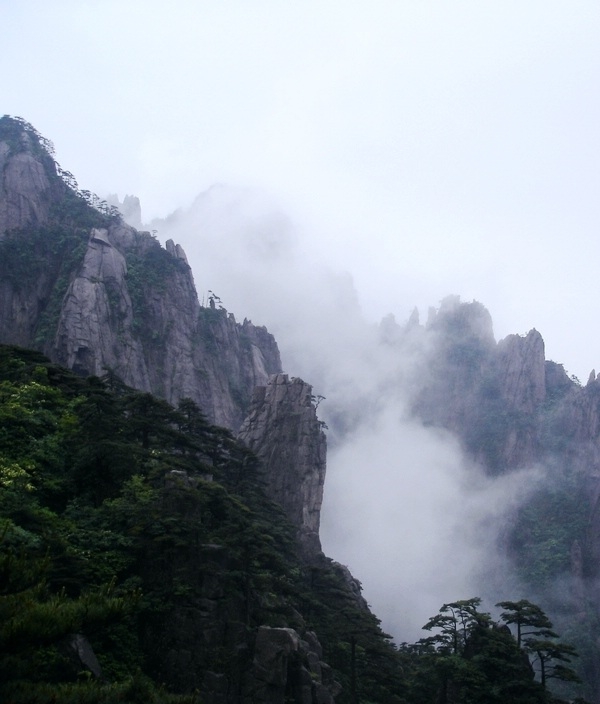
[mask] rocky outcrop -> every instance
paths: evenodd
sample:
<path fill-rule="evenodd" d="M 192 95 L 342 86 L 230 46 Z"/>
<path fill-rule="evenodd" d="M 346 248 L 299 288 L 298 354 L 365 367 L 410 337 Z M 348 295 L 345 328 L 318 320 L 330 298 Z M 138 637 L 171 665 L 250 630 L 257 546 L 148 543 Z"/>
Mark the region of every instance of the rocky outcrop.
<path fill-rule="evenodd" d="M 75 657 L 77 661 L 78 669 L 86 671 L 92 674 L 97 679 L 103 679 L 102 670 L 95 653 L 88 639 L 81 633 L 71 635 L 69 642 L 70 653 Z"/>
<path fill-rule="evenodd" d="M 478 393 L 482 385 L 496 345 L 493 335 L 491 319 L 487 310 L 477 302 L 461 303 L 459 297 L 453 296 L 443 301 L 439 311 L 430 310 L 421 345 L 428 362 L 427 370 L 413 404 L 413 410 L 427 424 L 444 427 L 460 435 L 470 426 Z M 412 328 L 414 337 L 416 324 L 413 317 Z"/>
<path fill-rule="evenodd" d="M 237 431 L 247 412 L 255 385 L 265 385 L 269 375 L 282 371 L 279 353 L 275 339 L 264 329 L 245 321 L 241 325 L 221 307 L 201 308 L 183 247 L 169 240 L 164 250 L 151 234 L 137 231 L 105 208 L 94 209 L 95 200 L 69 186 L 64 173 L 58 169 L 44 141 L 30 125 L 11 118 L 2 118 L 0 129 L 0 234 L 5 250 L 0 258 L 0 341 L 37 349 L 80 374 L 104 375 L 109 369 L 128 385 L 160 396 L 175 404 L 184 397 L 195 400 L 210 421 Z M 131 198 L 124 200 L 136 218 L 139 214 L 138 200 Z"/>
<path fill-rule="evenodd" d="M 443 302 L 439 310 L 430 312 L 429 319 L 421 334 L 422 347 L 429 364 L 412 409 L 425 423 L 450 429 L 462 440 L 465 450 L 494 474 L 533 464 L 558 453 L 578 466 L 600 467 L 600 447 L 596 448 L 600 431 L 600 408 L 595 388 L 600 392 L 600 383 L 594 377 L 584 389 L 568 378 L 562 366 L 545 360 L 544 340 L 535 328 L 524 336 L 511 335 L 495 343 L 489 313 L 478 302 L 462 303 L 454 296 Z"/>
<path fill-rule="evenodd" d="M 428 331 L 437 333 L 442 341 L 477 341 L 483 346 L 489 346 L 494 344 L 493 324 L 490 313 L 481 303 L 474 301 L 467 303 L 461 301 L 459 296 L 451 295 L 442 300 L 439 309 L 429 308 L 426 327 Z M 408 326 L 413 327 L 418 323 L 418 313 L 413 312 Z"/>
<path fill-rule="evenodd" d="M 6 141 L 0 141 L 0 239 L 9 231 L 14 229 L 44 224 L 48 221 L 52 204 L 61 189 L 61 184 L 56 178 L 56 168 L 50 156 L 40 151 L 34 138 L 25 130 L 20 130 L 13 135 L 10 143 Z"/>
<path fill-rule="evenodd" d="M 49 351 L 53 359 L 78 373 L 102 376 L 110 368 L 129 385 L 142 390 L 151 390 L 150 382 L 144 359 L 142 344 L 133 334 L 133 308 L 126 284 L 127 266 L 123 254 L 112 244 L 108 229 L 92 229 L 83 262 L 70 285 L 62 303 L 55 339 Z"/>
<path fill-rule="evenodd" d="M 253 665 L 245 699 L 249 702 L 260 702 L 266 704 L 283 704 L 290 701 L 299 704 L 332 704 L 341 687 L 334 679 L 330 667 L 322 661 L 322 648 L 314 633 L 308 631 L 302 639 L 295 629 L 260 627 L 256 637 Z"/>
<path fill-rule="evenodd" d="M 239 437 L 258 457 L 263 467 L 269 496 L 283 507 L 289 519 L 299 530 L 299 536 L 306 553 L 310 555 L 320 553 L 319 529 L 326 461 L 326 440 L 322 423 L 318 420 L 311 386 L 300 379 L 278 374 L 270 378 L 268 385 L 256 388 L 249 414 L 240 430 Z"/>
<path fill-rule="evenodd" d="M 265 383 L 269 375 L 280 371 L 279 353 L 273 337 L 263 328 L 257 328 L 247 320 L 240 326 L 226 310 L 206 309 L 199 305 L 192 275 L 182 248 L 170 242 L 165 252 L 153 238 L 121 225 L 92 231 L 83 262 L 70 285 L 63 301 L 55 339 L 49 352 L 51 357 L 80 373 L 102 375 L 108 367 L 127 384 L 135 388 L 152 392 L 174 403 L 183 398 L 192 398 L 212 422 L 234 429 L 238 428 L 248 408 L 254 386 Z"/>
<path fill-rule="evenodd" d="M 536 411 L 545 400 L 546 392 L 545 353 L 544 342 L 539 332 L 533 329 L 524 337 L 517 335 L 509 335 L 498 343 L 495 362 L 497 373 L 501 379 L 500 390 L 502 397 L 510 408 L 518 412 L 531 414 Z"/>
<path fill-rule="evenodd" d="M 131 195 L 125 195 L 122 202 L 119 198 L 117 194 L 110 194 L 105 198 L 108 204 L 117 208 L 121 213 L 126 223 L 131 226 L 137 229 L 143 229 L 141 205 L 138 197 Z"/>

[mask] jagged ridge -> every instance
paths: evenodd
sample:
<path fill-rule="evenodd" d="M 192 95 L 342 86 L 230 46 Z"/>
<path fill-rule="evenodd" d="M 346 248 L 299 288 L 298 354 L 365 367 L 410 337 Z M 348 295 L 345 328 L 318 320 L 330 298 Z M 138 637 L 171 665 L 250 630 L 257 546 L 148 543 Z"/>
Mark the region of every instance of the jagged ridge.
<path fill-rule="evenodd" d="M 82 374 L 101 374 L 109 367 L 130 386 L 158 394 L 173 403 L 186 396 L 195 400 L 212 421 L 237 430 L 249 405 L 254 386 L 266 383 L 269 375 L 282 371 L 277 343 L 267 331 L 245 320 L 241 325 L 223 309 L 200 307 L 192 275 L 181 247 L 169 241 L 166 251 L 150 234 L 125 225 L 110 207 L 93 208 L 98 199 L 83 196 L 67 183 L 39 135 L 25 123 L 6 116 L 0 120 L 0 171 L 3 180 L 0 195 L 0 239 L 3 255 L 0 261 L 0 341 L 39 349 L 54 360 Z"/>

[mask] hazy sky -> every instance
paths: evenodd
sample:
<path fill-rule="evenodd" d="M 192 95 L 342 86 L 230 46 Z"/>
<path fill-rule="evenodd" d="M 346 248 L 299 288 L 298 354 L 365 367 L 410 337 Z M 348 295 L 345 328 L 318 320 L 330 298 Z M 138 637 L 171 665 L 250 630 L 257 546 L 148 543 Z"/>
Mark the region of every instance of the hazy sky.
<path fill-rule="evenodd" d="M 391 311 L 404 321 L 416 304 L 422 312 L 449 293 L 482 301 L 492 313 L 497 337 L 535 327 L 543 333 L 548 355 L 585 380 L 592 367 L 600 367 L 600 333 L 595 319 L 600 257 L 600 45 L 600 5 L 595 1 L 361 1 L 225 0 L 163 3 L 101 0 L 0 0 L 0 27 L 3 112 L 24 117 L 56 144 L 57 158 L 88 190 L 139 195 L 147 219 L 189 204 L 198 193 L 217 181 L 259 187 L 276 198 L 302 231 L 302 246 L 339 270 L 351 272 L 365 313 L 375 319 Z"/>
<path fill-rule="evenodd" d="M 399 374 L 397 362 L 372 345 L 374 331 L 365 324 L 392 313 L 403 323 L 416 305 L 422 318 L 448 294 L 481 301 L 491 312 L 497 339 L 536 327 L 545 338 L 546 354 L 585 381 L 593 366 L 600 372 L 600 328 L 596 322 L 600 241 L 600 4 L 595 0 L 350 1 L 234 0 L 153 2 L 0 0 L 2 112 L 25 118 L 56 145 L 56 158 L 88 191 L 138 195 L 146 221 L 192 205 L 196 196 L 218 182 L 235 188 L 214 190 L 195 204 L 173 233 L 188 253 L 200 296 L 214 289 L 238 319 L 248 316 L 276 332 L 288 371 L 301 373 L 328 397 L 323 413 L 356 407 L 358 417 L 375 398 L 379 405 L 330 453 L 323 526 L 324 546 L 364 581 L 366 597 L 398 638 L 418 637 L 415 631 L 445 601 L 474 596 L 471 576 L 495 538 L 494 513 L 509 510 L 532 474 L 519 474 L 507 480 L 484 481 L 466 461 L 452 437 L 425 429 L 403 415 L 403 394 L 384 396 Z"/>

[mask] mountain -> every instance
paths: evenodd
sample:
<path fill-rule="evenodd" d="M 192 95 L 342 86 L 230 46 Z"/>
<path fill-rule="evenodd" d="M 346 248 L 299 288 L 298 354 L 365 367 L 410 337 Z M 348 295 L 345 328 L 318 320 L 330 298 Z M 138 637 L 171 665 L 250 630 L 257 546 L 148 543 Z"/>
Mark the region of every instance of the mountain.
<path fill-rule="evenodd" d="M 157 394 L 171 402 L 187 397 L 194 399 L 212 421 L 236 430 L 241 425 L 255 386 L 266 383 L 269 375 L 282 371 L 276 340 L 266 330 L 245 320 L 241 325 L 212 299 L 208 308 L 200 307 L 192 275 L 182 248 L 170 241 L 164 250 L 152 235 L 125 225 L 114 209 L 87 192 L 79 191 L 73 177 L 58 168 L 48 147 L 32 127 L 5 116 L 0 125 L 0 169 L 3 175 L 0 203 L 0 240 L 4 244 L 0 269 L 0 340 L 41 350 L 52 359 L 81 374 L 102 374 L 110 368 L 125 384 Z"/>
<path fill-rule="evenodd" d="M 399 687 L 398 655 L 360 597 L 357 585 L 344 568 L 321 555 L 299 549 L 295 527 L 262 489 L 268 483 L 257 457 L 223 428 L 209 424 L 191 399 L 174 408 L 149 394 L 125 387 L 112 376 L 83 378 L 55 365 L 37 352 L 0 345 L 0 631 L 0 697 L 2 701 L 179 702 L 333 702 L 344 684 L 345 694 L 336 701 L 349 701 L 353 668 L 359 663 L 362 690 L 375 689 L 386 697 Z M 292 393 L 300 385 L 279 375 L 276 388 L 292 387 L 285 403 L 296 412 L 309 407 Z M 352 661 L 348 656 L 357 635 L 363 652 Z M 97 680 L 81 679 L 82 669 Z M 380 676 L 383 669 L 390 673 L 384 682 Z"/>
<path fill-rule="evenodd" d="M 169 240 L 163 248 L 153 235 L 125 224 L 116 207 L 83 190 L 54 160 L 52 145 L 23 120 L 6 116 L 0 120 L 0 339 L 2 350 L 3 427 L 0 466 L 3 517 L 10 535 L 2 545 L 8 581 L 5 591 L 19 614 L 35 603 L 34 617 L 50 607 L 75 613 L 93 593 L 103 628 L 80 620 L 60 631 L 94 654 L 115 682 L 138 667 L 142 678 L 126 686 L 148 686 L 148 702 L 160 681 L 175 695 L 199 691 L 203 702 L 387 702 L 425 702 L 449 689 L 438 656 L 444 655 L 443 639 L 397 650 L 380 629 L 349 570 L 322 555 L 318 532 L 325 474 L 326 439 L 310 384 L 283 373 L 277 344 L 266 328 L 235 320 L 213 292 L 201 306 L 183 248 Z M 503 577 L 525 597 L 539 600 L 579 650 L 585 696 L 600 702 L 599 649 L 595 630 L 600 612 L 598 581 L 600 546 L 600 380 L 593 373 L 585 386 L 568 377 L 561 365 L 545 359 L 543 339 L 536 330 L 495 342 L 490 315 L 482 304 L 449 297 L 422 326 L 415 315 L 404 327 L 387 318 L 379 329 L 379 345 L 390 365 L 383 396 L 401 395 L 409 417 L 426 428 L 439 428 L 457 439 L 466 456 L 490 477 L 506 476 L 535 466 L 543 477 L 503 524 L 499 545 L 511 570 Z M 520 683 L 533 675 L 511 640 L 497 635 L 474 601 L 459 603 L 470 614 L 458 669 L 495 647 Z M 335 408 L 336 434 L 341 438 L 378 404 L 358 391 L 352 408 Z M 32 643 L 28 630 L 22 637 L 23 651 L 44 662 L 41 646 L 50 647 L 57 663 L 66 651 L 64 643 Z M 468 675 L 490 689 L 498 677 L 479 670 Z M 72 668 L 41 668 L 49 679 L 72 676 Z M 94 672 L 93 657 L 82 656 L 77 667 Z M 546 693 L 533 687 L 528 702 L 545 701 Z M 430 678 L 434 690 L 422 690 L 419 683 Z M 127 602 L 142 589 L 138 607 Z M 130 200 L 127 207 L 139 215 L 139 203 Z M 116 579 L 119 603 L 111 601 Z"/>
<path fill-rule="evenodd" d="M 362 687 L 386 691 L 399 677 L 390 673 L 390 683 L 374 684 L 382 666 L 392 672 L 398 655 L 360 595 L 360 586 L 347 569 L 322 555 L 318 533 L 325 469 L 325 437 L 310 384 L 283 374 L 277 344 L 267 330 L 246 320 L 240 325 L 212 294 L 206 307 L 200 305 L 183 248 L 169 240 L 164 249 L 152 235 L 125 225 L 116 209 L 84 190 L 54 161 L 52 145 L 23 120 L 6 116 L 0 120 L 0 342 L 10 346 L 0 348 L 4 429 L 0 451 L 0 514 L 7 530 L 2 547 L 8 630 L 0 634 L 4 695 L 17 702 L 44 696 L 45 681 L 68 681 L 79 668 L 114 680 L 141 667 L 139 677 L 98 695 L 100 701 L 131 697 L 138 686 L 148 702 L 156 695 L 152 678 L 174 693 L 200 691 L 203 702 L 274 701 L 322 702 L 345 701 L 356 688 L 356 656 L 348 657 L 358 631 L 371 651 L 360 656 Z M 46 640 L 20 630 L 21 617 L 35 619 L 47 608 L 57 608 L 54 629 Z M 62 611 L 77 613 L 83 600 L 95 598 L 102 628 L 81 617 L 61 621 Z M 111 612 L 130 613 L 130 601 L 141 586 L 142 604 L 113 633 Z M 94 556 L 92 563 L 64 558 L 65 554 Z M 55 446 L 50 455 L 37 455 L 39 443 Z M 14 393 L 19 396 L 18 411 L 5 405 Z M 78 696 L 76 685 L 66 685 L 64 696 Z M 116 603 L 111 595 L 115 579 L 119 585 Z M 119 646 L 126 626 L 132 631 Z M 24 398 L 33 392 L 32 408 Z"/>
<path fill-rule="evenodd" d="M 490 477 L 508 477 L 526 469 L 535 473 L 517 508 L 508 512 L 500 529 L 499 547 L 508 562 L 500 579 L 506 584 L 517 584 L 521 593 L 542 602 L 580 650 L 579 672 L 589 687 L 585 695 L 592 701 L 599 701 L 600 682 L 599 657 L 596 628 L 600 614 L 600 593 L 597 586 L 600 573 L 600 379 L 593 370 L 585 384 L 567 375 L 562 365 L 546 359 L 542 335 L 535 329 L 522 336 L 513 334 L 497 342 L 493 337 L 491 316 L 479 302 L 467 303 L 452 295 L 443 301 L 437 310 L 431 310 L 427 321 L 423 326 L 414 318 L 405 327 L 386 321 L 384 340 L 400 356 L 419 339 L 426 358 L 421 367 L 427 369 L 411 398 L 411 412 L 428 427 L 450 430 L 465 452 Z"/>

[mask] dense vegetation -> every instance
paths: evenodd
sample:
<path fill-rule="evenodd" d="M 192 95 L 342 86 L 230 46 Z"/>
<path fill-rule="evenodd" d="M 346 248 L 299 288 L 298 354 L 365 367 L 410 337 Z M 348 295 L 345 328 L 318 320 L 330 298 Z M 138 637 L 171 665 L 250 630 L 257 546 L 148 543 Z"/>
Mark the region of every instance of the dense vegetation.
<path fill-rule="evenodd" d="M 192 401 L 182 401 L 177 410 L 157 398 L 125 388 L 109 370 L 104 378 L 82 379 L 54 365 L 36 352 L 0 347 L 0 700 L 15 702 L 201 701 L 193 693 L 207 672 L 222 674 L 238 689 L 252 658 L 253 635 L 261 624 L 316 631 L 324 649 L 323 657 L 343 687 L 338 702 L 521 702 L 525 704 L 552 701 L 544 685 L 535 677 L 527 655 L 544 663 L 544 678 L 576 679 L 566 663 L 574 651 L 557 641 L 544 614 L 528 602 L 502 603 L 504 622 L 518 625 L 517 638 L 479 611 L 479 599 L 446 605 L 424 627 L 433 634 L 414 645 L 395 648 L 379 628 L 377 620 L 355 600 L 340 566 L 326 559 L 308 566 L 298 558 L 294 533 L 279 508 L 264 496 L 257 459 L 225 430 L 209 425 Z M 73 640 L 78 633 L 93 655 L 77 656 Z M 182 667 L 177 653 L 195 651 L 193 661 Z M 215 591 L 219 593 L 217 612 L 205 613 Z"/>
<path fill-rule="evenodd" d="M 0 280 L 10 281 L 15 291 L 36 291 L 40 311 L 32 335 L 38 348 L 48 351 L 56 331 L 61 305 L 69 284 L 84 258 L 91 228 L 103 228 L 120 219 L 118 211 L 89 191 L 80 190 L 72 174 L 63 171 L 54 159 L 53 143 L 43 137 L 27 121 L 5 115 L 0 120 L 0 140 L 8 145 L 12 154 L 29 150 L 43 166 L 50 186 L 48 221 L 44 223 L 5 233 L 0 242 Z"/>
<path fill-rule="evenodd" d="M 429 620 L 424 629 L 434 634 L 411 646 L 402 646 L 406 659 L 405 671 L 409 673 L 410 693 L 409 701 L 414 704 L 436 702 L 440 704 L 482 702 L 489 704 L 511 702 L 515 704 L 558 703 L 564 701 L 552 695 L 547 686 L 550 681 L 575 682 L 579 679 L 569 663 L 577 654 L 573 647 L 560 641 L 545 613 L 536 605 L 526 600 L 501 602 L 495 606 L 504 609 L 498 623 L 493 623 L 489 613 L 479 611 L 481 599 L 473 598 L 443 605 L 439 613 Z M 509 625 L 513 626 L 514 636 L 509 629 Z"/>
<path fill-rule="evenodd" d="M 208 425 L 193 402 L 184 400 L 176 410 L 157 398 L 125 388 L 110 371 L 104 379 L 76 377 L 33 352 L 3 346 L 0 350 L 0 608 L 3 618 L 0 630 L 0 698 L 4 701 L 42 701 L 50 685 L 60 701 L 78 701 L 84 689 L 88 701 L 115 701 L 117 691 L 128 702 L 138 687 L 158 697 L 158 681 L 174 691 L 192 690 L 202 672 L 224 673 L 235 686 L 252 656 L 248 646 L 257 627 L 264 624 L 317 630 L 329 659 L 346 691 L 381 692 L 382 702 L 401 686 L 396 652 L 370 612 L 360 609 L 346 586 L 341 570 L 329 561 L 308 567 L 297 558 L 294 532 L 279 508 L 264 496 L 256 459 L 223 429 Z M 87 677 L 90 668 L 75 657 L 68 641 L 77 633 L 85 635 L 100 663 L 103 680 Z M 194 678 L 165 656 L 183 648 L 195 649 Z M 219 592 L 219 613 L 206 615 L 202 609 L 214 590 Z"/>

